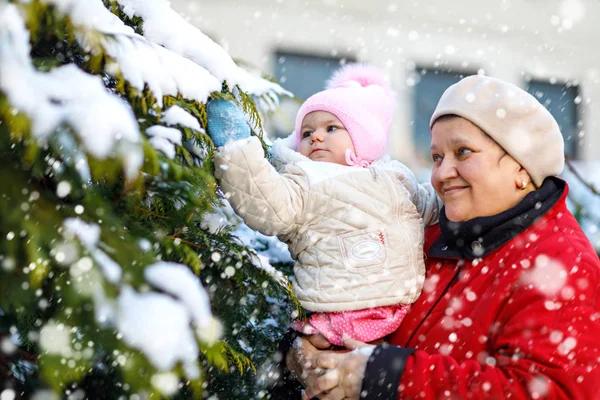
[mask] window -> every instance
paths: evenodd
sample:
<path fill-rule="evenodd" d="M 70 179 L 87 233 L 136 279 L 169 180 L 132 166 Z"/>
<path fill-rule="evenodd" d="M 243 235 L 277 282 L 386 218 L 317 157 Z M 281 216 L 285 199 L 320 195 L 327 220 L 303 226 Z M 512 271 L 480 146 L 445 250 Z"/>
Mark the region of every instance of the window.
<path fill-rule="evenodd" d="M 296 99 L 281 98 L 281 108 L 272 119 L 273 125 L 270 129 L 276 137 L 288 136 L 294 129 L 296 114 L 302 102 L 312 95 L 324 89 L 326 82 L 341 65 L 347 62 L 353 62 L 353 59 L 321 56 L 281 51 L 276 51 L 275 56 L 275 64 L 274 68 L 275 76 L 280 84 L 295 95 Z"/>
<path fill-rule="evenodd" d="M 579 121 L 578 104 L 580 99 L 578 87 L 569 84 L 551 83 L 546 81 L 532 80 L 527 83 L 526 90 L 534 96 L 547 108 L 557 121 L 565 141 L 565 153 L 569 158 L 576 159 L 579 145 L 579 131 L 578 127 Z"/>
<path fill-rule="evenodd" d="M 430 149 L 430 134 L 429 123 L 438 102 L 444 91 L 450 86 L 466 76 L 474 74 L 474 72 L 456 71 L 417 67 L 415 70 L 414 81 L 415 79 L 414 95 L 413 138 L 418 160 L 424 165 L 431 165 Z"/>

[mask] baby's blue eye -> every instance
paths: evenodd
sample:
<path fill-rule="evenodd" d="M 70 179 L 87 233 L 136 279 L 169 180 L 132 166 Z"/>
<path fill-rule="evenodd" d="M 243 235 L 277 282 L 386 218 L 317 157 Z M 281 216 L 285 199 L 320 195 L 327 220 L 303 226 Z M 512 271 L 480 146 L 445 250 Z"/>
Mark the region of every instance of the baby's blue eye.
<path fill-rule="evenodd" d="M 327 128 L 327 132 L 332 132 L 338 129 L 338 127 L 336 126 L 328 126 Z"/>
<path fill-rule="evenodd" d="M 306 138 L 311 136 L 312 132 L 313 131 L 306 131 L 302 133 L 302 138 Z"/>
<path fill-rule="evenodd" d="M 436 155 L 432 155 L 432 158 L 433 162 L 438 162 L 442 160 L 442 157 L 440 155 L 434 154 Z"/>

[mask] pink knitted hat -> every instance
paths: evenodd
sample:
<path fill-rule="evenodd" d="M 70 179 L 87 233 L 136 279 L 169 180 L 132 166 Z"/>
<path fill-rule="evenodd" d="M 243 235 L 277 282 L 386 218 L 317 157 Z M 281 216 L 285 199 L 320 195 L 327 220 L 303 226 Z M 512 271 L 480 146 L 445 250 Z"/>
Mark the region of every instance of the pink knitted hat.
<path fill-rule="evenodd" d="M 356 153 L 347 152 L 346 159 L 347 165 L 367 166 L 373 161 L 385 155 L 390 130 L 394 106 L 393 95 L 382 71 L 374 67 L 357 64 L 349 64 L 336 71 L 328 82 L 325 90 L 315 94 L 305 101 L 298 112 L 295 125 L 296 137 L 296 143 L 298 147 L 302 139 L 301 126 L 306 115 L 315 111 L 325 111 L 334 115 L 340 120 L 351 137 Z"/>

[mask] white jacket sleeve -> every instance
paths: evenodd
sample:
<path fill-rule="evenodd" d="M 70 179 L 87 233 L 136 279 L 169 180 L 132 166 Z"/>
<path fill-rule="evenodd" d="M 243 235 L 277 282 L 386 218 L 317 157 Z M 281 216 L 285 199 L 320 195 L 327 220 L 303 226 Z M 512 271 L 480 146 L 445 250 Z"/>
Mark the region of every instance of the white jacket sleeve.
<path fill-rule="evenodd" d="M 296 227 L 296 219 L 302 212 L 304 203 L 303 196 L 306 178 L 300 175 L 278 173 L 265 157 L 260 141 L 255 136 L 225 145 L 216 152 L 214 160 L 215 164 L 215 176 L 218 180 L 222 189 L 235 211 L 249 227 L 266 235 L 285 235 L 291 233 Z"/>
<path fill-rule="evenodd" d="M 384 166 L 388 169 L 393 169 L 398 175 L 398 180 L 409 192 L 412 201 L 422 218 L 424 226 L 436 225 L 439 221 L 439 214 L 443 204 L 441 200 L 430 183 L 419 184 L 416 178 L 412 172 L 408 167 L 396 160 L 386 160 Z"/>
<path fill-rule="evenodd" d="M 439 216 L 443 203 L 435 190 L 430 183 L 425 183 L 423 184 L 417 184 L 418 188 L 417 191 L 413 197 L 413 201 L 418 211 L 422 215 L 424 226 L 436 225 L 439 221 Z"/>

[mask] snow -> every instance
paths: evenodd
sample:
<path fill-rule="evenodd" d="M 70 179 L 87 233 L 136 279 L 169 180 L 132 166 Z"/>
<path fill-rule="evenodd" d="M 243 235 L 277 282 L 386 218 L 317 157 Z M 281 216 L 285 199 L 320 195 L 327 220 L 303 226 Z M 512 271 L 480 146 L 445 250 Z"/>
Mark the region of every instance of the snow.
<path fill-rule="evenodd" d="M 149 141 L 154 148 L 164 153 L 168 158 L 173 159 L 176 153 L 175 144 L 180 145 L 182 144 L 182 133 L 177 129 L 156 125 L 150 127 L 146 130 L 146 134 L 151 137 Z"/>
<path fill-rule="evenodd" d="M 103 273 L 109 282 L 114 283 L 118 283 L 122 276 L 122 272 L 121 267 L 106 254 L 102 251 L 97 249 L 91 252 L 92 255 L 97 264 L 101 267 Z"/>
<path fill-rule="evenodd" d="M 223 337 L 223 327 L 220 321 L 214 318 L 212 318 L 208 326 L 200 327 L 196 327 L 196 334 L 199 339 L 205 343 L 210 346 L 215 342 Z"/>
<path fill-rule="evenodd" d="M 121 280 L 122 272 L 121 267 L 102 251 L 97 248 L 97 244 L 99 240 L 101 231 L 99 226 L 95 224 L 89 224 L 78 218 L 68 218 L 63 221 L 64 236 L 68 237 L 71 236 L 76 237 L 91 255 L 102 270 L 105 277 L 112 283 L 117 283 Z M 87 258 L 81 258 L 72 268 L 72 275 L 80 275 L 87 272 L 91 269 L 91 262 L 88 269 L 85 263 L 81 264 Z"/>
<path fill-rule="evenodd" d="M 264 262 L 288 263 L 293 261 L 289 252 L 287 245 L 274 236 L 266 236 L 249 228 L 238 215 L 237 216 L 229 203 L 225 201 L 223 207 L 215 207 L 213 214 L 205 214 L 201 223 L 201 227 L 208 230 L 212 233 L 216 233 L 225 223 L 235 228 L 232 233 L 236 236 L 246 245 L 254 249 L 260 255 L 264 257 Z M 257 260 L 254 265 L 258 267 L 262 260 Z"/>
<path fill-rule="evenodd" d="M 9 336 L 5 336 L 0 342 L 0 352 L 5 353 L 3 354 L 9 355 L 13 354 L 18 348 L 16 344 L 14 343 L 13 342 Z"/>
<path fill-rule="evenodd" d="M 174 144 L 181 145 L 182 143 L 182 133 L 178 129 L 166 127 L 158 125 L 149 127 L 146 131 L 146 135 L 153 137 L 160 137 L 166 139 Z"/>
<path fill-rule="evenodd" d="M 70 272 L 79 291 L 84 295 L 92 296 L 94 300 L 96 321 L 103 326 L 116 325 L 125 342 L 143 352 L 157 369 L 167 371 L 173 368 L 177 362 L 181 361 L 188 377 L 194 379 L 199 376 L 197 361 L 198 350 L 195 337 L 211 344 L 222 336 L 221 324 L 212 316 L 209 298 L 200 281 L 185 265 L 167 262 L 159 262 L 146 267 L 144 274 L 146 281 L 167 294 L 152 292 L 140 294 L 127 285 L 122 285 L 117 305 L 107 298 L 102 287 L 100 276 L 93 269 L 92 260 L 88 257 L 83 257 L 71 265 Z M 67 238 L 77 238 L 89 252 L 101 269 L 107 280 L 114 284 L 120 284 L 122 273 L 121 267 L 97 247 L 100 237 L 99 225 L 86 223 L 77 218 L 67 218 L 63 224 L 63 235 Z M 63 346 L 59 330 L 50 327 L 46 336 Z"/>
<path fill-rule="evenodd" d="M 31 396 L 31 400 L 58 400 L 60 399 L 52 390 L 48 389 L 37 389 Z"/>
<path fill-rule="evenodd" d="M 102 326 L 114 326 L 116 319 L 116 313 L 117 307 L 114 300 L 109 300 L 106 296 L 102 287 L 98 281 L 94 281 L 90 278 L 88 282 L 89 288 L 92 292 L 94 304 L 94 312 L 95 320 Z"/>
<path fill-rule="evenodd" d="M 75 25 L 81 25 L 109 34 L 133 34 L 134 30 L 130 27 L 125 25 L 118 17 L 106 9 L 102 1 L 92 0 L 83 1 L 79 0 L 43 0 L 49 4 L 53 4 L 62 14 L 68 14 Z"/>
<path fill-rule="evenodd" d="M 175 374 L 171 373 L 156 373 L 151 378 L 151 384 L 158 390 L 163 394 L 167 396 L 175 395 L 178 389 L 179 383 L 179 378 Z"/>
<path fill-rule="evenodd" d="M 194 322 L 201 327 L 208 326 L 212 318 L 212 313 L 210 307 L 210 301 L 208 295 L 202 286 L 198 277 L 192 273 L 190 269 L 184 265 L 170 262 L 159 262 L 147 267 L 144 272 L 145 279 L 155 287 L 178 298 L 186 306 L 193 317 Z"/>
<path fill-rule="evenodd" d="M 252 262 L 255 267 L 263 270 L 271 276 L 275 282 L 285 288 L 289 287 L 289 281 L 283 273 L 271 265 L 271 262 L 288 263 L 294 262 L 290 254 L 287 245 L 274 236 L 266 236 L 249 228 L 238 215 L 237 216 L 229 203 L 226 200 L 223 207 L 215 207 L 215 212 L 211 214 L 205 214 L 201 223 L 201 227 L 212 233 L 216 233 L 226 224 L 234 227 L 232 234 L 236 236 L 247 246 L 253 249 L 257 253 L 252 255 Z"/>
<path fill-rule="evenodd" d="M 221 89 L 221 82 L 202 67 L 190 60 L 151 42 L 138 34 L 120 35 L 104 39 L 103 44 L 108 54 L 116 60 L 124 78 L 137 90 L 142 91 L 147 84 L 155 98 L 159 107 L 162 107 L 162 99 L 164 95 L 176 96 L 179 92 L 184 98 L 204 103 L 210 94 Z"/>
<path fill-rule="evenodd" d="M 162 121 L 166 124 L 171 126 L 178 125 L 196 130 L 197 131 L 203 131 L 198 120 L 193 116 L 189 113 L 180 107 L 176 105 L 170 107 L 167 111 L 163 113 Z"/>
<path fill-rule="evenodd" d="M 217 233 L 220 230 L 227 220 L 227 218 L 224 213 L 224 208 L 215 208 L 214 213 L 204 213 L 201 223 L 201 227 L 206 230 L 213 234 Z"/>
<path fill-rule="evenodd" d="M 269 258 L 261 254 L 257 254 L 257 256 L 253 258 L 253 262 L 254 266 L 265 271 L 268 274 L 280 285 L 286 289 L 289 285 L 289 281 L 285 275 L 280 271 L 274 268 L 270 263 Z"/>
<path fill-rule="evenodd" d="M 206 70 L 194 62 L 162 47 L 137 34 L 117 17 L 105 8 L 101 0 L 88 0 L 84 2 L 76 0 L 45 0 L 57 5 L 60 10 L 70 16 L 74 24 L 80 32 L 78 38 L 83 46 L 99 43 L 117 63 L 109 68 L 115 72 L 120 71 L 125 79 L 135 88 L 141 92 L 147 84 L 155 97 L 158 105 L 162 107 L 162 99 L 164 95 L 175 96 L 179 93 L 189 99 L 204 102 L 212 92 L 221 90 L 221 82 Z M 97 31 L 109 36 L 99 36 L 93 31 Z"/>
<path fill-rule="evenodd" d="M 67 181 L 61 181 L 57 186 L 56 193 L 58 197 L 63 198 L 67 196 L 71 191 L 71 184 Z"/>
<path fill-rule="evenodd" d="M 224 327 L 212 315 L 209 298 L 199 279 L 185 265 L 161 262 L 145 267 L 145 280 L 158 291 L 138 292 L 123 281 L 123 270 L 108 254 L 99 249 L 101 230 L 99 225 L 76 218 L 66 218 L 60 230 L 66 241 L 57 244 L 54 257 L 67 267 L 75 289 L 81 294 L 93 299 L 96 322 L 104 328 L 116 328 L 124 343 L 141 351 L 160 372 L 152 376 L 152 384 L 166 396 L 177 390 L 179 379 L 170 371 L 181 361 L 186 377 L 193 379 L 200 377 L 197 340 L 210 344 L 222 337 Z M 107 73 L 123 77 L 136 90 L 150 89 L 160 108 L 165 95 L 178 96 L 204 103 L 211 93 L 220 91 L 223 79 L 236 91 L 235 85 L 261 98 L 263 105 L 273 107 L 278 103 L 278 95 L 291 95 L 278 85 L 253 75 L 238 67 L 223 49 L 176 14 L 166 1 L 123 1 L 126 12 L 145 17 L 144 36 L 138 34 L 105 8 L 102 0 L 42 0 L 70 17 L 80 45 L 86 49 L 102 47 L 111 60 L 106 67 Z M 114 156 L 122 160 L 126 178 L 136 178 L 144 158 L 139 127 L 130 105 L 107 89 L 100 77 L 87 74 L 72 63 L 43 73 L 36 70 L 30 57 L 29 33 L 16 5 L 0 2 L 0 88 L 16 111 L 27 115 L 32 123 L 32 134 L 42 145 L 64 125 L 73 130 L 74 138 L 63 130 L 57 134 L 65 150 L 65 163 L 73 162 L 86 182 L 90 175 L 87 160 L 80 148 L 93 157 L 103 159 Z M 40 345 L 48 352 L 65 355 L 71 354 L 71 328 L 51 321 L 41 330 Z M 182 145 L 182 132 L 168 126 L 152 126 L 145 131 L 152 145 L 171 158 L 175 157 L 175 145 Z M 163 113 L 161 124 L 186 127 L 203 132 L 198 120 L 179 106 L 172 106 Z M 57 196 L 63 199 L 72 193 L 72 182 L 60 181 L 57 187 Z M 256 265 L 278 275 L 267 259 L 258 257 Z M 103 288 L 108 282 L 119 291 L 118 299 L 110 298 Z M 61 162 L 47 160 L 53 169 L 61 168 Z M 85 211 L 82 205 L 73 208 L 78 215 Z M 147 241 L 139 246 L 147 252 L 151 244 Z M 86 251 L 87 255 L 79 255 L 79 243 Z M 204 155 L 203 149 L 194 146 L 194 151 Z M 11 260 L 1 259 L 7 269 Z"/>
<path fill-rule="evenodd" d="M 162 137 L 155 137 L 148 140 L 151 144 L 156 150 L 160 151 L 166 155 L 170 159 L 174 159 L 176 152 L 175 146 L 168 140 Z"/>
<path fill-rule="evenodd" d="M 71 328 L 60 323 L 51 320 L 40 330 L 39 343 L 41 348 L 46 352 L 50 354 L 57 354 L 66 357 L 70 356 L 72 354 L 71 341 L 71 334 L 70 332 Z"/>
<path fill-rule="evenodd" d="M 259 104 L 272 110 L 278 104 L 278 95 L 292 95 L 277 84 L 253 75 L 238 67 L 225 50 L 171 9 L 168 1 L 158 0 L 131 1 L 127 0 L 119 1 L 123 8 L 124 13 L 130 17 L 137 16 L 144 18 L 144 36 L 140 36 L 102 5 L 102 0 L 88 0 L 84 2 L 76 0 L 45 0 L 56 5 L 58 9 L 70 16 L 74 24 L 80 31 L 78 38 L 84 46 L 100 41 L 105 50 L 118 64 L 110 67 L 122 73 L 124 78 L 135 88 L 142 92 L 146 84 L 155 97 L 158 105 L 162 108 L 162 96 L 167 95 L 175 96 L 179 93 L 186 98 L 204 103 L 210 94 L 221 89 L 221 81 L 226 80 L 232 88 L 237 84 L 245 91 L 257 96 L 262 96 Z M 111 35 L 99 38 L 93 31 Z"/>
<path fill-rule="evenodd" d="M 529 393 L 533 399 L 541 399 L 546 398 L 550 388 L 550 383 L 543 377 L 539 375 L 535 375 L 529 382 L 527 386 Z"/>
<path fill-rule="evenodd" d="M 536 257 L 533 270 L 527 272 L 523 274 L 522 279 L 523 283 L 531 286 L 549 298 L 557 295 L 564 287 L 566 283 L 568 274 L 566 269 L 559 261 L 543 254 L 541 254 Z"/>
<path fill-rule="evenodd" d="M 151 41 L 159 44 L 189 59 L 202 66 L 221 81 L 226 80 L 231 87 L 238 85 L 245 91 L 257 96 L 269 94 L 267 101 L 277 102 L 278 98 L 272 94 L 283 95 L 292 95 L 277 84 L 253 75 L 239 67 L 235 63 L 225 50 L 197 28 L 192 25 L 172 9 L 169 2 L 165 0 L 118 0 L 119 4 L 123 6 L 123 12 L 130 17 L 137 16 L 143 18 L 144 22 L 143 26 L 144 36 Z"/>
<path fill-rule="evenodd" d="M 289 287 L 289 281 L 283 273 L 271 265 L 271 262 L 288 263 L 294 262 L 290 254 L 287 245 L 274 236 L 266 236 L 249 228 L 238 215 L 237 216 L 229 203 L 225 201 L 223 207 L 215 207 L 213 214 L 205 214 L 201 223 L 201 227 L 212 233 L 216 233 L 226 224 L 234 227 L 232 234 L 236 236 L 247 246 L 253 249 L 257 253 L 252 255 L 252 262 L 255 267 L 263 270 L 271 276 L 275 282 L 285 288 Z"/>
<path fill-rule="evenodd" d="M 10 389 L 5 389 L 1 392 L 0 393 L 0 400 L 13 400 L 16 398 L 16 394 L 14 390 L 9 388 Z"/>
<path fill-rule="evenodd" d="M 99 240 L 101 231 L 99 226 L 95 224 L 89 224 L 85 222 L 78 218 L 66 218 L 63 222 L 64 233 L 77 237 L 84 247 L 89 249 L 95 247 Z"/>
<path fill-rule="evenodd" d="M 39 72 L 35 69 L 29 56 L 31 50 L 29 42 L 29 34 L 25 27 L 24 22 L 15 5 L 4 4 L 0 13 L 0 90 L 5 93 L 14 108 L 28 116 L 32 124 L 32 134 L 40 144 L 45 144 L 58 127 L 66 125 L 73 129 L 87 152 L 98 159 L 105 159 L 116 150 L 123 160 L 128 179 L 134 178 L 141 166 L 142 156 L 128 157 L 131 152 L 142 153 L 138 126 L 130 106 L 125 102 L 105 89 L 101 78 L 83 72 L 74 65 L 66 65 L 45 73 Z M 125 142 L 136 146 L 128 146 L 127 153 L 119 154 L 118 149 Z"/>
<path fill-rule="evenodd" d="M 117 327 L 124 341 L 129 345 L 142 351 L 156 368 L 163 371 L 169 371 L 181 360 L 185 373 L 190 379 L 198 379 L 200 372 L 197 364 L 198 348 L 190 327 L 190 314 L 179 302 L 167 295 L 152 292 L 146 293 L 137 293 L 130 286 L 124 285 L 119 296 L 119 310 L 117 314 Z"/>
<path fill-rule="evenodd" d="M 163 96 L 181 94 L 184 98 L 204 103 L 211 93 L 221 91 L 221 80 L 227 80 L 232 88 L 238 83 L 243 90 L 261 97 L 257 100 L 260 106 L 274 108 L 278 102 L 278 95 L 291 95 L 278 85 L 250 74 L 236 65 L 226 51 L 172 10 L 167 1 L 121 1 L 126 14 L 145 17 L 144 27 L 145 37 L 137 34 L 104 6 L 101 0 L 45 0 L 70 17 L 77 31 L 77 38 L 83 47 L 101 46 L 114 61 L 107 66 L 107 71 L 116 75 L 120 72 L 130 85 L 141 92 L 147 86 L 161 108 Z M 37 72 L 33 67 L 29 55 L 28 33 L 14 5 L 5 5 L 6 12 L 2 13 L 0 37 L 4 45 L 0 47 L 0 88 L 8 95 L 10 103 L 31 118 L 34 134 L 43 144 L 59 125 L 68 125 L 75 130 L 88 153 L 99 159 L 115 154 L 123 160 L 125 174 L 128 179 L 134 179 L 143 163 L 143 153 L 140 143 L 139 128 L 129 105 L 105 89 L 101 79 L 82 72 L 73 64 L 54 69 L 48 73 Z M 184 126 L 201 131 L 199 121 L 179 107 L 170 107 L 163 117 L 166 124 Z M 175 158 L 176 150 L 170 142 L 180 144 L 181 140 L 155 135 L 150 141 L 154 148 L 171 158 Z M 85 180 L 90 177 L 85 160 L 77 159 L 77 166 Z"/>
<path fill-rule="evenodd" d="M 579 23 L 585 17 L 586 11 L 585 6 L 581 0 L 562 0 L 559 9 L 560 16 L 562 19 L 562 24 L 563 28 L 568 29 L 572 27 L 574 23 Z"/>

